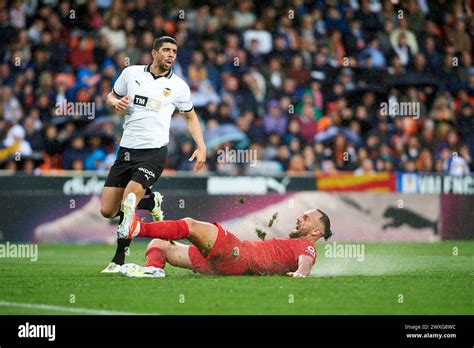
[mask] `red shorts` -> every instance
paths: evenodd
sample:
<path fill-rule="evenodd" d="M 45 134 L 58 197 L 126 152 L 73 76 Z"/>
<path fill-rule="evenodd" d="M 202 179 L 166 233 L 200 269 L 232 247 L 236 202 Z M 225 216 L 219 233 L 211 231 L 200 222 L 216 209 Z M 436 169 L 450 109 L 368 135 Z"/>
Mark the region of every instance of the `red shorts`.
<path fill-rule="evenodd" d="M 218 235 L 214 245 L 206 257 L 201 254 L 196 246 L 191 246 L 189 249 L 189 256 L 193 267 L 193 271 L 204 274 L 238 275 L 248 273 L 248 266 L 246 261 L 244 255 L 241 255 L 242 247 L 242 243 L 235 235 L 224 229 L 221 225 L 216 222 L 212 223 L 218 228 Z"/>

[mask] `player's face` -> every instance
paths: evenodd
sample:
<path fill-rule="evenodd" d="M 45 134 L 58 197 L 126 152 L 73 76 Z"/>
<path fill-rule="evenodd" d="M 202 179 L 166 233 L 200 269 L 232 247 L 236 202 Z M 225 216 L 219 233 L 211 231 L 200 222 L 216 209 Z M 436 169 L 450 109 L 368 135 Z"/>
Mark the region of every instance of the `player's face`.
<path fill-rule="evenodd" d="M 177 54 L 177 46 L 172 43 L 165 43 L 157 50 L 153 50 L 152 55 L 155 61 L 158 65 L 161 70 L 170 70 L 176 58 Z"/>
<path fill-rule="evenodd" d="M 295 227 L 292 233 L 289 234 L 290 238 L 297 238 L 306 236 L 316 228 L 319 228 L 319 223 L 318 223 L 320 216 L 321 218 L 321 213 L 314 209 L 303 213 L 302 215 L 297 218 L 296 222 Z"/>

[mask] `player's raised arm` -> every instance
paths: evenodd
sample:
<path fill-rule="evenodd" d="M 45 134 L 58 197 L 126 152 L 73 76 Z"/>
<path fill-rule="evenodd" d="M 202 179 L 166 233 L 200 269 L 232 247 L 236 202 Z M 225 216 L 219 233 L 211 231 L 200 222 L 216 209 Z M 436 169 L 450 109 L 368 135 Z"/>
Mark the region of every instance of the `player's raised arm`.
<path fill-rule="evenodd" d="M 288 272 L 287 275 L 291 277 L 305 277 L 309 275 L 314 264 L 313 260 L 314 259 L 309 256 L 305 255 L 300 255 L 298 259 L 298 269 L 294 272 Z"/>
<path fill-rule="evenodd" d="M 183 114 L 187 117 L 188 129 L 196 144 L 197 148 L 189 159 L 190 162 L 196 159 L 196 163 L 194 167 L 195 172 L 199 171 L 203 166 L 206 160 L 206 147 L 205 145 L 202 131 L 198 117 L 194 109 L 190 111 Z"/>

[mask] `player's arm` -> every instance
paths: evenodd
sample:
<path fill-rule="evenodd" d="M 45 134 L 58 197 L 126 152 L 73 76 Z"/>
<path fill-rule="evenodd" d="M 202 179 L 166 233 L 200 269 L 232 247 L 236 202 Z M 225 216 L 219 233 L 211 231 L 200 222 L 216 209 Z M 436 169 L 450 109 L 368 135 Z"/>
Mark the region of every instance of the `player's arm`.
<path fill-rule="evenodd" d="M 309 275 L 313 266 L 314 263 L 313 258 L 307 255 L 300 255 L 298 259 L 298 269 L 294 272 L 288 272 L 287 275 L 291 277 L 305 277 Z"/>
<path fill-rule="evenodd" d="M 128 106 L 130 102 L 130 97 L 126 94 L 128 94 L 127 82 L 129 74 L 129 68 L 125 68 L 121 73 L 115 82 L 112 91 L 108 94 L 107 99 L 107 104 L 113 108 L 117 111 L 121 112 L 125 110 Z"/>
<path fill-rule="evenodd" d="M 112 91 L 108 94 L 107 99 L 107 104 L 113 108 L 117 111 L 121 112 L 125 110 L 128 106 L 130 102 L 130 96 L 126 95 L 122 97 L 118 96 L 114 91 Z"/>
<path fill-rule="evenodd" d="M 203 135 L 199 119 L 194 109 L 190 111 L 183 114 L 186 116 L 188 126 L 188 130 L 194 140 L 196 144 L 197 148 L 189 159 L 190 162 L 196 159 L 196 164 L 194 167 L 195 172 L 199 171 L 203 166 L 206 160 L 206 147 L 204 141 Z"/>

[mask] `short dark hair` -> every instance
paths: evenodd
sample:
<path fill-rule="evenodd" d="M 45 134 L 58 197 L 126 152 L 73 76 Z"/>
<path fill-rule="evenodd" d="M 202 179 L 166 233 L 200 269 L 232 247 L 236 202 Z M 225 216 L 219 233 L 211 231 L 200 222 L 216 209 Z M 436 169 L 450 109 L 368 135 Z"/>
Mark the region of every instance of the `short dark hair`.
<path fill-rule="evenodd" d="M 330 227 L 331 227 L 330 219 L 329 219 L 328 215 L 319 209 L 316 210 L 322 214 L 322 215 L 320 219 L 324 226 L 324 229 L 323 236 L 325 240 L 328 240 L 333 234 Z"/>
<path fill-rule="evenodd" d="M 153 45 L 153 49 L 158 50 L 159 50 L 164 43 L 171 43 L 176 45 L 177 46 L 178 46 L 177 42 L 173 37 L 167 36 L 162 36 L 162 37 L 155 39 Z"/>

